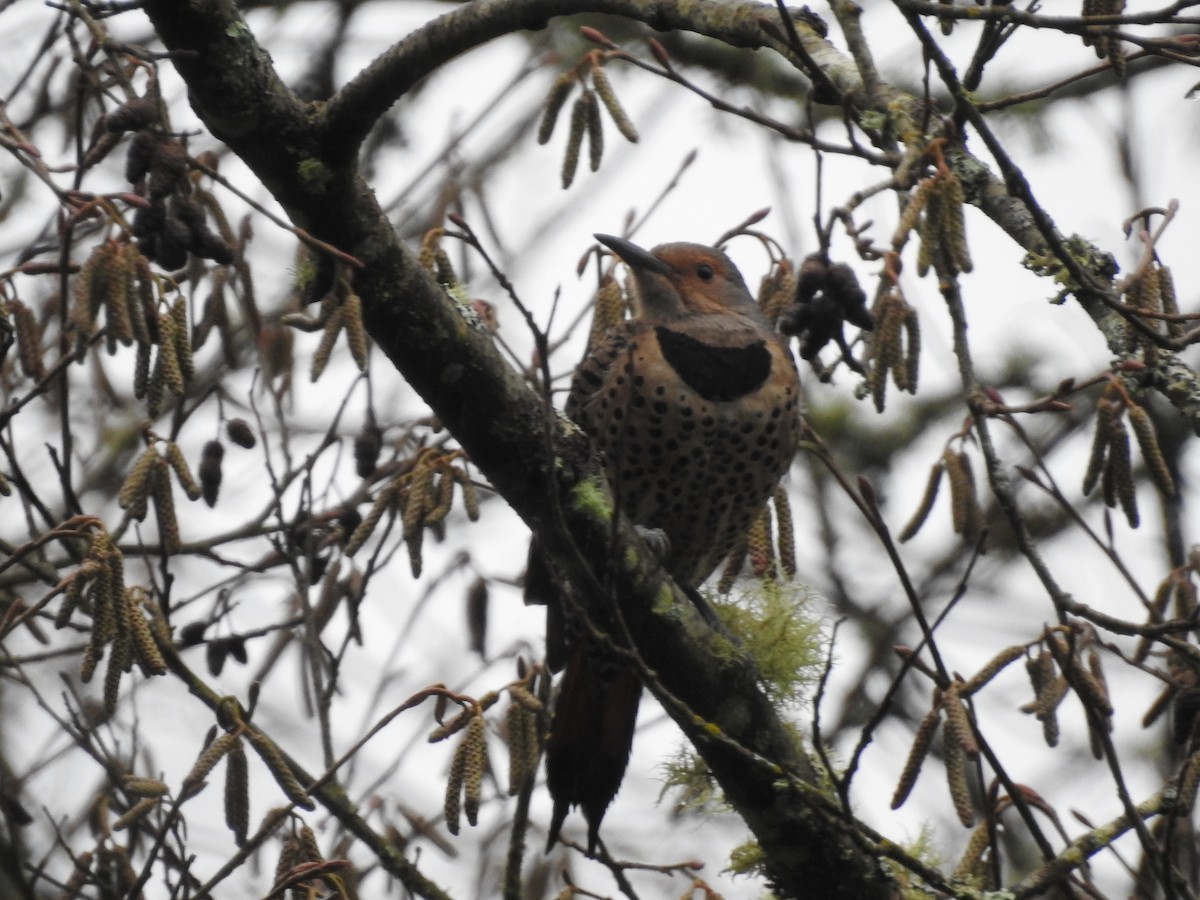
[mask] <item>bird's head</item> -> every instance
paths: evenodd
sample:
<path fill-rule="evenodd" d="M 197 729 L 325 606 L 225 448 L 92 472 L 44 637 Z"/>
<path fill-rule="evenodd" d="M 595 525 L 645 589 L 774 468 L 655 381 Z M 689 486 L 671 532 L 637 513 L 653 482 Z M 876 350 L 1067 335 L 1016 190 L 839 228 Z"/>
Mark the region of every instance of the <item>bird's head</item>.
<path fill-rule="evenodd" d="M 727 315 L 731 313 L 756 318 L 761 314 L 737 268 L 725 253 L 718 249 L 694 243 L 672 243 L 660 245 L 648 251 L 622 238 L 597 233 L 596 238 L 611 249 L 630 269 L 636 286 L 636 312 L 638 317 L 653 322 L 663 322 L 698 314 Z"/>

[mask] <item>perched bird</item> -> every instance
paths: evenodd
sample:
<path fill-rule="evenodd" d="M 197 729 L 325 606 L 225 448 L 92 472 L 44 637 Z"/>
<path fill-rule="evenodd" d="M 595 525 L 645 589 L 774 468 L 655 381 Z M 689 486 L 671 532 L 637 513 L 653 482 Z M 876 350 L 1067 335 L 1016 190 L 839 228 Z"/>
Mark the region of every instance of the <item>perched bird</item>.
<path fill-rule="evenodd" d="M 797 370 L 786 344 L 763 315 L 731 260 L 721 250 L 690 243 L 665 244 L 648 251 L 618 237 L 596 234 L 630 269 L 634 285 L 634 315 L 608 333 L 576 370 L 565 409 L 601 453 L 617 505 L 636 525 L 660 533 L 662 562 L 676 582 L 694 594 L 751 525 L 790 464 L 797 447 L 799 427 L 799 386 Z M 547 660 L 554 672 L 565 665 L 546 749 L 548 785 L 554 804 L 548 848 L 554 844 L 569 808 L 578 805 L 588 822 L 589 851 L 594 851 L 601 819 L 620 786 L 629 757 L 641 688 L 636 672 L 570 626 L 571 611 L 540 557 L 535 537 L 526 578 L 526 602 L 548 604 Z"/>

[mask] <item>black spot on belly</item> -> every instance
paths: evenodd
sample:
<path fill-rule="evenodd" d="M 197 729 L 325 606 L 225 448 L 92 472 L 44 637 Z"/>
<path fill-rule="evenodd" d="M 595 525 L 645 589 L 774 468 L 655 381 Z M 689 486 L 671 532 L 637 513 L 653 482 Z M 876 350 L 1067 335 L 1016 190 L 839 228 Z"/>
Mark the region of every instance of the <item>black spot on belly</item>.
<path fill-rule="evenodd" d="M 764 383 L 771 371 L 771 356 L 765 342 L 760 340 L 746 346 L 736 347 L 716 347 L 658 325 L 655 330 L 664 358 L 691 389 L 707 400 L 729 401 L 754 391 Z"/>

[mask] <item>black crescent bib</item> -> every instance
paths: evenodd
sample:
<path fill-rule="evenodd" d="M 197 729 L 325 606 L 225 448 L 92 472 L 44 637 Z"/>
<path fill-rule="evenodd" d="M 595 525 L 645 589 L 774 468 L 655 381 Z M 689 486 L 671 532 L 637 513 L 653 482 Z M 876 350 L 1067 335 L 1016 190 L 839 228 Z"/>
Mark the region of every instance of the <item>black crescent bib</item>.
<path fill-rule="evenodd" d="M 744 346 L 728 347 L 713 346 L 663 326 L 656 326 L 655 331 L 664 358 L 690 388 L 705 399 L 711 401 L 731 401 L 755 391 L 764 383 L 770 374 L 772 361 L 765 341 L 759 340 Z"/>

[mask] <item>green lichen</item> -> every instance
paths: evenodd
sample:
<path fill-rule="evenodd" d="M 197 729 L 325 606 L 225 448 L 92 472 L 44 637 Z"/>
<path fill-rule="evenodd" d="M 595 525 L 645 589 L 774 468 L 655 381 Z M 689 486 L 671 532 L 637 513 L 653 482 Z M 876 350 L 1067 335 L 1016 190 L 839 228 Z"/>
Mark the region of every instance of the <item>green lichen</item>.
<path fill-rule="evenodd" d="M 661 617 L 673 615 L 675 605 L 675 596 L 669 584 L 665 583 L 660 585 L 651 608 L 654 615 Z M 636 554 L 633 554 L 634 560 L 636 564 Z"/>
<path fill-rule="evenodd" d="M 1070 257 L 1084 270 L 1090 273 L 1103 282 L 1111 282 L 1120 269 L 1113 255 L 1100 250 L 1090 241 L 1078 235 L 1072 235 L 1062 243 Z M 1048 250 L 1039 252 L 1029 251 L 1022 260 L 1023 266 L 1038 275 L 1052 278 L 1064 287 L 1053 300 L 1060 303 L 1069 295 L 1079 290 L 1080 286 L 1061 259 Z"/>
<path fill-rule="evenodd" d="M 593 519 L 602 521 L 611 518 L 613 510 L 606 491 L 603 479 L 599 477 L 594 477 L 580 482 L 574 487 L 572 501 L 575 509 Z"/>
<path fill-rule="evenodd" d="M 302 184 L 306 191 L 316 194 L 323 193 L 334 175 L 323 162 L 310 158 L 300 162 L 297 171 Z"/>

